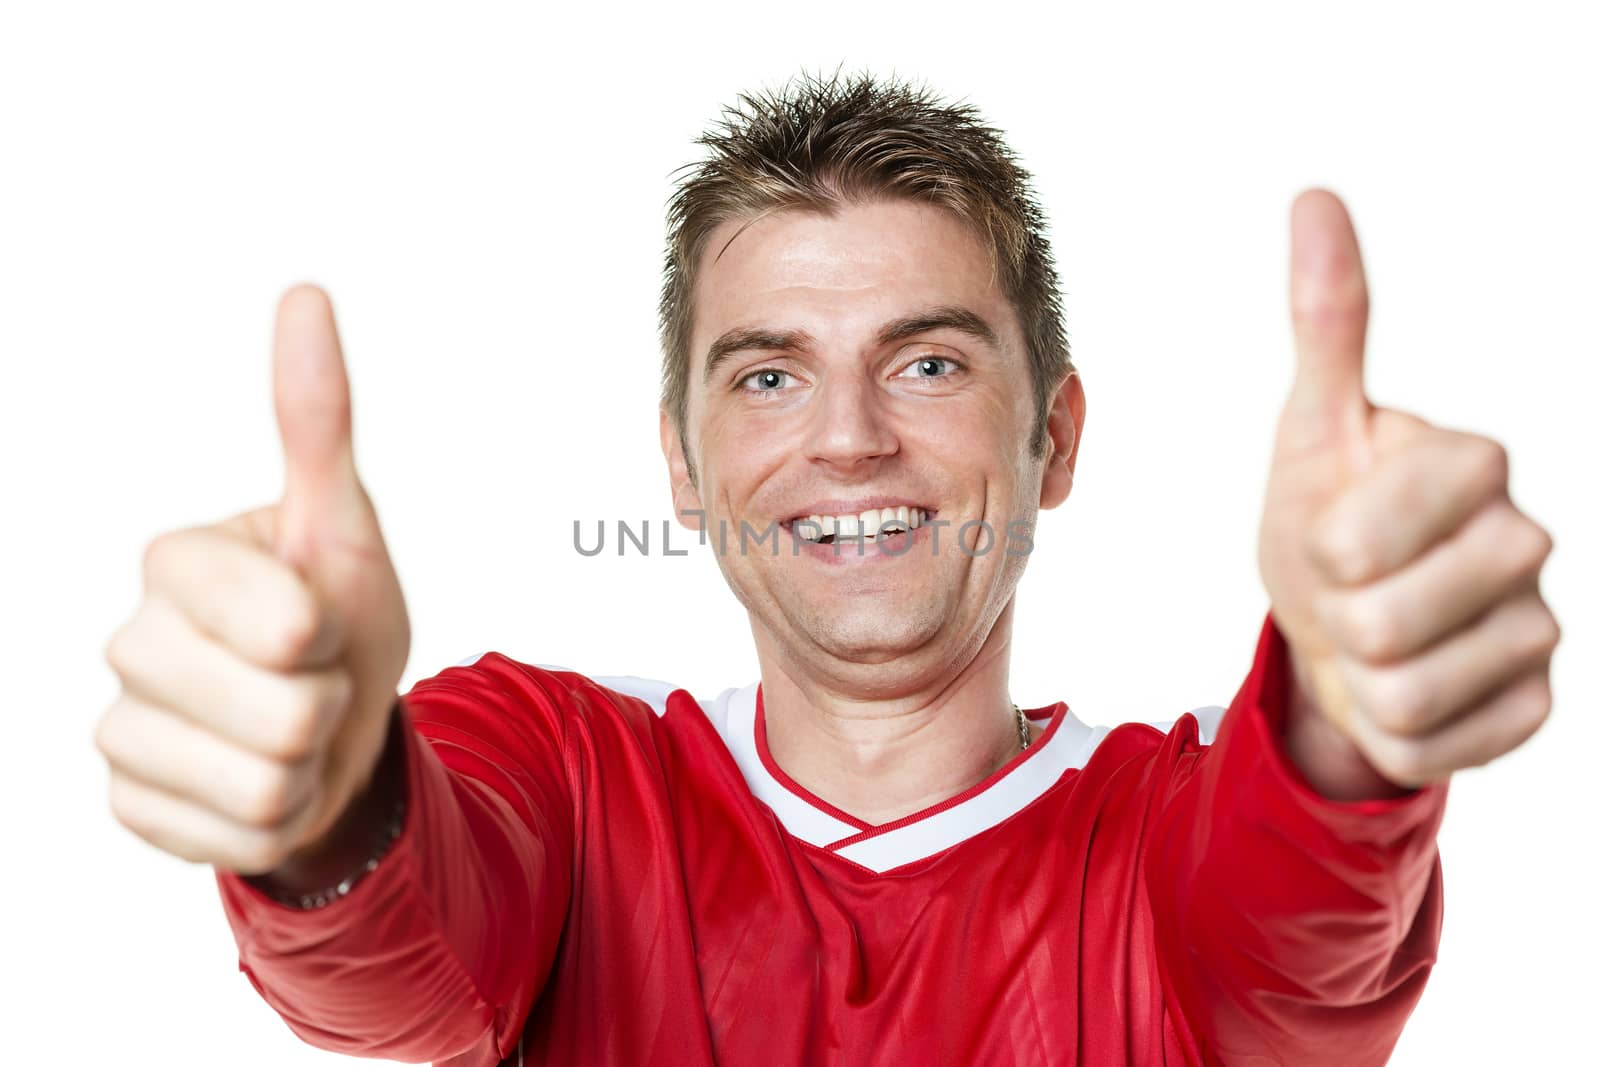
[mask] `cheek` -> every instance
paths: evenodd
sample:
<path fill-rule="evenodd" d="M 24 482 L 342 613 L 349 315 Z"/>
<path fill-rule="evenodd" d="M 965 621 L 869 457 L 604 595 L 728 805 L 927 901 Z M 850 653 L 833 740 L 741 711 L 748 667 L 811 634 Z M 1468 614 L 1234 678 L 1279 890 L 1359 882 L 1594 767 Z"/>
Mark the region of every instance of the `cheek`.
<path fill-rule="evenodd" d="M 958 456 L 980 456 L 992 443 L 987 421 L 970 411 L 939 412 L 938 417 L 913 420 L 914 440 L 926 448 L 937 451 L 941 455 Z"/>
<path fill-rule="evenodd" d="M 755 491 L 763 476 L 787 451 L 771 427 L 763 428 L 758 420 L 713 416 L 705 422 L 700 439 L 701 487 L 708 503 L 715 509 L 723 501 L 742 501 Z"/>
<path fill-rule="evenodd" d="M 702 447 L 709 457 L 714 457 L 724 464 L 738 464 L 748 468 L 762 468 L 795 453 L 808 430 L 808 409 L 796 402 L 743 400 L 731 397 L 726 403 L 706 413 L 701 437 Z"/>
<path fill-rule="evenodd" d="M 992 447 L 1002 447 L 1014 437 L 1026 434 L 1023 409 L 1026 405 L 1026 398 L 1019 395 L 1008 380 L 1002 380 L 997 369 L 987 374 L 945 411 L 941 412 L 940 422 L 951 432 L 983 441 Z"/>
<path fill-rule="evenodd" d="M 908 420 L 905 429 L 905 441 L 912 448 L 945 465 L 953 472 L 993 470 L 1001 458 L 1010 454 L 1015 434 L 1007 425 L 1007 416 L 991 403 L 967 404 L 953 404 L 942 410 Z"/>

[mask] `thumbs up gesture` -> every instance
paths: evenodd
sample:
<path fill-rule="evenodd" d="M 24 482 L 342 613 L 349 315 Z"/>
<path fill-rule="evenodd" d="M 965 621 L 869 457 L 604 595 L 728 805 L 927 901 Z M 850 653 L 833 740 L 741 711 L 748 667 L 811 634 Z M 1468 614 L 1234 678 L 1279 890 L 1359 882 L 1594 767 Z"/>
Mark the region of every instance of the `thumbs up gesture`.
<path fill-rule="evenodd" d="M 410 632 L 403 596 L 374 512 L 354 465 L 349 387 L 329 301 L 319 289 L 305 285 L 286 292 L 278 308 L 273 355 L 274 394 L 286 468 L 283 500 L 212 525 L 167 532 L 150 543 L 144 555 L 145 598 L 106 648 L 106 658 L 122 682 L 122 693 L 98 724 L 96 743 L 110 764 L 110 803 L 117 818 L 138 835 L 172 854 L 247 874 L 264 873 L 320 842 L 374 773 L 409 650 Z"/>
<path fill-rule="evenodd" d="M 1521 744 L 1544 723 L 1552 704 L 1548 669 L 1561 631 L 1539 592 L 1539 573 L 1552 548 L 1551 536 L 1511 503 L 1505 448 L 1489 438 L 1438 428 L 1413 415 L 1372 405 L 1363 391 L 1363 366 L 1368 300 L 1360 252 L 1347 212 L 1334 195 L 1315 189 L 1301 194 L 1292 208 L 1290 300 L 1298 358 L 1295 379 L 1279 420 L 1260 530 L 1258 563 L 1276 621 L 1290 648 L 1294 691 L 1290 708 L 1314 708 L 1316 741 L 1290 738 L 1289 749 L 1313 783 L 1352 793 L 1350 748 L 1381 781 L 1408 788 L 1440 781 L 1457 769 L 1483 764 Z"/>

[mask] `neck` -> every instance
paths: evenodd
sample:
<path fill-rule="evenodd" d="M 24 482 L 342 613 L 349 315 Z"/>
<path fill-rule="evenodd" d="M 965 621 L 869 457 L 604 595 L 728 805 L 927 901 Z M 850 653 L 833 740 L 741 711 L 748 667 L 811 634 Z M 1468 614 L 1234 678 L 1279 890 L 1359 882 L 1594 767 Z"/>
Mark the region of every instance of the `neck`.
<path fill-rule="evenodd" d="M 767 742 L 771 757 L 791 778 L 828 803 L 870 824 L 881 825 L 943 801 L 980 782 L 1020 752 L 1021 742 L 1008 684 L 1012 608 L 1008 605 L 983 643 L 955 673 L 931 671 L 932 676 L 866 690 L 824 683 L 758 641 Z M 876 678 L 895 678 L 895 663 L 875 667 Z"/>

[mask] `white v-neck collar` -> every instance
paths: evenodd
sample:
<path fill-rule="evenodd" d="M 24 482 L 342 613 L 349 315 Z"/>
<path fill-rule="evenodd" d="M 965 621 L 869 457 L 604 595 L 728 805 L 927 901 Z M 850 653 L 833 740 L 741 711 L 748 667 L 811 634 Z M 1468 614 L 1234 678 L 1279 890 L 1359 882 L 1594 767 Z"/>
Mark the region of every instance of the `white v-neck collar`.
<path fill-rule="evenodd" d="M 775 777 L 759 754 L 756 727 L 759 682 L 740 689 L 726 691 L 705 711 L 720 733 L 755 797 L 770 807 L 791 835 L 879 873 L 920 860 L 952 847 L 1016 814 L 1054 785 L 1067 770 L 1081 768 L 1109 728 L 1084 725 L 1063 703 L 1055 706 L 1047 718 L 1031 720 L 1045 732 L 1009 766 L 948 806 L 933 805 L 929 814 L 918 814 L 877 827 L 850 821 L 828 811 Z"/>
<path fill-rule="evenodd" d="M 755 797 L 772 809 L 788 832 L 803 841 L 822 847 L 860 832 L 860 828 L 829 813 L 801 798 L 771 775 L 760 757 L 755 738 L 755 712 L 759 685 L 758 681 L 742 689 L 725 691 L 718 699 L 715 708 L 706 708 L 708 716 L 717 728 Z"/>

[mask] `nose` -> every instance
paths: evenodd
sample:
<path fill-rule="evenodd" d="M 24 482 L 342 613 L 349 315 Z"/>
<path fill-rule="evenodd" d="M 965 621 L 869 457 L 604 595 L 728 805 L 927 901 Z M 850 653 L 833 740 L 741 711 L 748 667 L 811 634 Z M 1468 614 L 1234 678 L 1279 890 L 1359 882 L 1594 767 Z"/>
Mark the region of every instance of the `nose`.
<path fill-rule="evenodd" d="M 847 468 L 895 454 L 900 444 L 885 410 L 885 398 L 863 374 L 829 378 L 821 388 L 821 394 L 811 406 L 811 424 L 808 428 L 806 450 L 808 458 L 834 467 Z"/>

